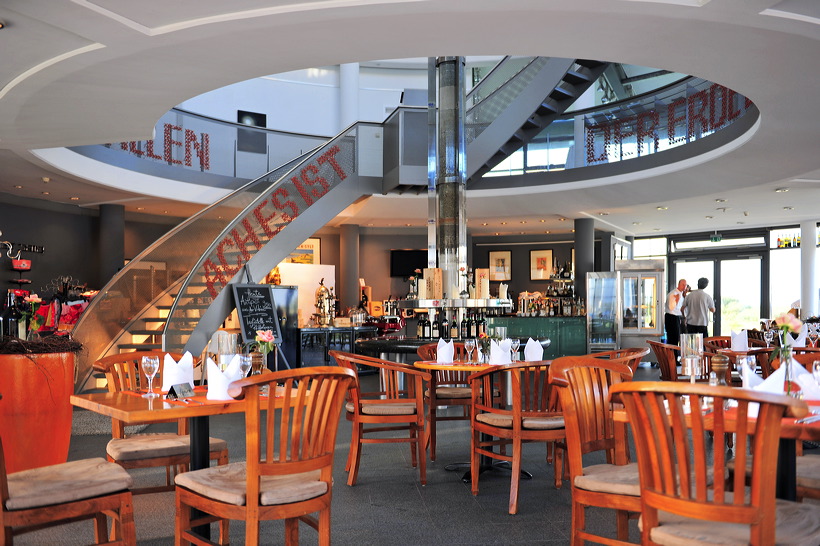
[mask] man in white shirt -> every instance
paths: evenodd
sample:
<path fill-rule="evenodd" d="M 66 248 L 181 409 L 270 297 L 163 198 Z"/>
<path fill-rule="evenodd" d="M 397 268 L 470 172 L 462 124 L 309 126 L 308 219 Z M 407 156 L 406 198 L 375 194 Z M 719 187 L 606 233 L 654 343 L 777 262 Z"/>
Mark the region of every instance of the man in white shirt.
<path fill-rule="evenodd" d="M 687 292 L 687 281 L 684 279 L 680 279 L 676 287 L 667 294 L 664 321 L 666 333 L 666 343 L 673 345 L 679 345 L 680 337 L 682 330 L 682 305 Z"/>
<path fill-rule="evenodd" d="M 703 290 L 708 286 L 708 279 L 701 277 L 698 281 L 698 289 L 690 292 L 684 299 L 682 309 L 685 319 L 687 333 L 702 333 L 704 337 L 708 337 L 709 312 L 715 313 L 715 304 L 713 298 Z"/>

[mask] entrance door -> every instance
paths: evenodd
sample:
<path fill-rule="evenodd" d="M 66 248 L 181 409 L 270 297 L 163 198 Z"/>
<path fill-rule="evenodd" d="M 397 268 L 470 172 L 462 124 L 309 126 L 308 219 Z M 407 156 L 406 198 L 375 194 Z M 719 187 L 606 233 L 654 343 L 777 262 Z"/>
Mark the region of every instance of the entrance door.
<path fill-rule="evenodd" d="M 734 255 L 707 259 L 685 260 L 672 260 L 673 277 L 669 280 L 673 287 L 683 277 L 693 289 L 697 289 L 697 280 L 701 277 L 709 278 L 709 284 L 705 290 L 715 300 L 717 312 L 713 319 L 715 323 L 708 325 L 708 333 L 713 336 L 728 336 L 733 331 L 738 332 L 743 329 L 758 328 L 761 314 L 762 257 L 758 255 Z"/>

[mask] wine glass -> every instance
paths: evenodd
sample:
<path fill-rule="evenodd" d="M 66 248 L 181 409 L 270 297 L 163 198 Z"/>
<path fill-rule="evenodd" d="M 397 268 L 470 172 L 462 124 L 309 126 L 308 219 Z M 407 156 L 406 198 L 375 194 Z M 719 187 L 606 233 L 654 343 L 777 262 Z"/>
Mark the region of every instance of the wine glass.
<path fill-rule="evenodd" d="M 814 362 L 813 360 L 812 370 L 813 376 L 819 387 L 820 385 L 820 360 L 815 360 Z"/>
<path fill-rule="evenodd" d="M 468 357 L 468 362 L 473 362 L 472 355 L 476 347 L 476 340 L 472 338 L 468 339 L 465 339 L 464 343 L 464 347 Z"/>
<path fill-rule="evenodd" d="M 520 339 L 516 337 L 511 338 L 511 356 L 512 362 L 518 361 L 518 352 L 520 345 Z"/>
<path fill-rule="evenodd" d="M 141 366 L 142 372 L 149 378 L 149 391 L 145 394 L 141 396 L 151 399 L 161 396 L 159 394 L 153 392 L 153 380 L 159 369 L 159 356 L 144 356 L 141 360 Z"/>
<path fill-rule="evenodd" d="M 247 376 L 249 371 L 251 370 L 252 364 L 252 356 L 249 354 L 241 354 L 239 357 L 239 367 L 243 378 Z"/>
<path fill-rule="evenodd" d="M 774 331 L 771 329 L 769 329 L 764 332 L 764 339 L 766 343 L 767 348 L 769 348 L 774 338 Z"/>
<path fill-rule="evenodd" d="M 808 337 L 811 343 L 812 348 L 817 346 L 817 341 L 820 336 L 820 332 L 818 332 L 818 328 L 820 328 L 820 324 L 816 323 L 807 323 Z"/>

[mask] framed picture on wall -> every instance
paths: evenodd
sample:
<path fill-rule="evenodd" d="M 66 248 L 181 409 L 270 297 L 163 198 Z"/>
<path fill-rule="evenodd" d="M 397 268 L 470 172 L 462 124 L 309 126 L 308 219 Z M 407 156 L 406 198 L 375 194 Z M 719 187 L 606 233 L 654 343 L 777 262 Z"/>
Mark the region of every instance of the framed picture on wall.
<path fill-rule="evenodd" d="M 511 251 L 491 251 L 489 254 L 490 281 L 507 281 L 511 279 Z"/>
<path fill-rule="evenodd" d="M 545 280 L 549 279 L 553 273 L 553 255 L 552 250 L 530 250 L 530 280 Z"/>
<path fill-rule="evenodd" d="M 320 248 L 321 240 L 318 238 L 310 238 L 298 246 L 284 261 L 286 263 L 313 264 L 321 264 Z"/>

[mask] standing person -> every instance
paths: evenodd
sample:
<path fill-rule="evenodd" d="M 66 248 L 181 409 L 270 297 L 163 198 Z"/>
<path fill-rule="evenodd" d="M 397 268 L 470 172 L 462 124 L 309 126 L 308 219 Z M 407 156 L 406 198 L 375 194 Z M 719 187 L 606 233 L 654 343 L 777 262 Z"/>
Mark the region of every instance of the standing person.
<path fill-rule="evenodd" d="M 688 292 L 686 279 L 680 279 L 676 287 L 667 294 L 664 320 L 666 333 L 666 343 L 672 345 L 679 345 L 680 341 L 680 335 L 682 331 L 682 313 L 681 309 L 685 297 Z"/>
<path fill-rule="evenodd" d="M 697 283 L 698 289 L 690 292 L 684 299 L 682 309 L 686 323 L 686 333 L 702 333 L 704 337 L 708 337 L 708 332 L 707 328 L 709 320 L 709 312 L 715 313 L 715 304 L 713 298 L 703 290 L 708 286 L 709 281 L 705 278 L 699 278 Z"/>

